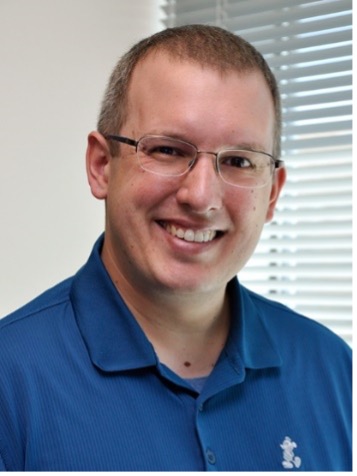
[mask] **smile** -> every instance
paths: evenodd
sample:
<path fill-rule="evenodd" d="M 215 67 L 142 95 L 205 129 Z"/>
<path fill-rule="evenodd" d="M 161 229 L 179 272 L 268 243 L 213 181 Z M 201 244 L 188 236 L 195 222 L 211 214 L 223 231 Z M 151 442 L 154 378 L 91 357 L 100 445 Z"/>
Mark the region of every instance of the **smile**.
<path fill-rule="evenodd" d="M 213 240 L 217 235 L 217 230 L 199 230 L 185 229 L 166 223 L 162 223 L 163 228 L 169 233 L 173 236 L 188 242 L 193 242 L 200 243 L 209 242 Z"/>

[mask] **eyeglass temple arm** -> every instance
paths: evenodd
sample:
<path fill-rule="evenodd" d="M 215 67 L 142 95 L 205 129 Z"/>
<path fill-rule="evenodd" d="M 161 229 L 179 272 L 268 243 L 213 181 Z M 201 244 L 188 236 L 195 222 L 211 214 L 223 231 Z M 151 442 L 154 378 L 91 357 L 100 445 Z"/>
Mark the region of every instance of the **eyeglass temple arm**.
<path fill-rule="evenodd" d="M 275 168 L 279 168 L 284 166 L 284 161 L 282 160 L 275 160 L 274 163 Z"/>
<path fill-rule="evenodd" d="M 105 138 L 123 143 L 134 146 L 135 147 L 137 146 L 138 142 L 132 139 L 127 138 L 122 136 L 114 135 L 105 135 Z"/>

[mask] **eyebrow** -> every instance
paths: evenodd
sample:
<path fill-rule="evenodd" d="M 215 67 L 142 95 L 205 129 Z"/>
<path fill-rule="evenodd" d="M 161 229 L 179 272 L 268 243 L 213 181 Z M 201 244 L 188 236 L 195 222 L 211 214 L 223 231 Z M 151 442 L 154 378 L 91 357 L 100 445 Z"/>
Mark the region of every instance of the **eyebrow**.
<path fill-rule="evenodd" d="M 269 153 L 264 150 L 264 148 L 261 144 L 248 142 L 245 142 L 237 144 L 227 147 L 230 149 L 235 149 L 250 150 L 259 151 L 267 153 Z"/>
<path fill-rule="evenodd" d="M 248 150 L 260 152 L 263 152 L 267 154 L 272 155 L 270 152 L 265 151 L 265 148 L 260 144 L 256 142 L 241 142 L 241 143 L 230 145 L 223 146 L 218 149 L 221 150 Z M 156 135 L 163 136 L 183 141 L 193 145 L 196 147 L 198 146 L 192 141 L 188 139 L 183 135 L 179 133 L 161 131 L 159 132 L 151 132 L 145 135 Z"/>

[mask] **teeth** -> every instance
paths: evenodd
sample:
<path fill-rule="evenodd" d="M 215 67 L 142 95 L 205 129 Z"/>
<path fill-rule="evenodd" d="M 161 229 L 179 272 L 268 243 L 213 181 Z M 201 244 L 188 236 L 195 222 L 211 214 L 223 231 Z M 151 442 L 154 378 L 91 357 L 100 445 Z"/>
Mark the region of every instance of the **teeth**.
<path fill-rule="evenodd" d="M 195 233 L 191 230 L 186 230 L 183 238 L 186 241 L 191 241 L 189 242 L 195 241 Z"/>
<path fill-rule="evenodd" d="M 199 243 L 212 241 L 216 237 L 217 233 L 215 230 L 208 230 L 200 231 L 202 230 L 195 231 L 190 229 L 184 230 L 185 229 L 175 227 L 174 225 L 164 224 L 164 228 L 172 235 L 179 238 L 189 242 L 195 242 Z"/>

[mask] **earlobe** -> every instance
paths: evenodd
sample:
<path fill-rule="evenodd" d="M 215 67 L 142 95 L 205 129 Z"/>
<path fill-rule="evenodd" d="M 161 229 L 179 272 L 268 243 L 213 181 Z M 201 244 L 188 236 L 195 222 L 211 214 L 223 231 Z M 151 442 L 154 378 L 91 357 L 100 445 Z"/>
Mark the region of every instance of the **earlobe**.
<path fill-rule="evenodd" d="M 276 205 L 282 189 L 285 183 L 286 179 L 286 170 L 284 166 L 280 168 L 276 169 L 275 174 L 274 181 L 272 185 L 270 196 L 269 204 L 266 217 L 266 222 L 270 222 L 273 218 Z"/>
<path fill-rule="evenodd" d="M 86 155 L 86 168 L 88 181 L 93 195 L 98 199 L 105 199 L 107 196 L 108 182 L 109 164 L 111 156 L 106 140 L 99 132 L 94 131 L 88 135 L 88 139 Z"/>

